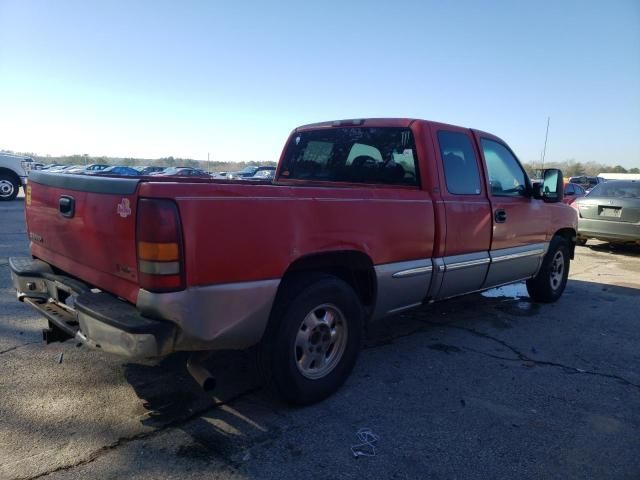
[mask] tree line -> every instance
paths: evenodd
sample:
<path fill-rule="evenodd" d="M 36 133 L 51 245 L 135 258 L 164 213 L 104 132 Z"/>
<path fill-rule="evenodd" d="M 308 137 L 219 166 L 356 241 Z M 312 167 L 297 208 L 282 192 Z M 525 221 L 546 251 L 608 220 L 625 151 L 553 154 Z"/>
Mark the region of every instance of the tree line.
<path fill-rule="evenodd" d="M 596 176 L 600 173 L 640 173 L 640 169 L 636 167 L 627 169 L 620 165 L 613 166 L 595 162 L 587 162 L 583 163 L 572 159 L 559 162 L 545 162 L 544 168 L 557 168 L 561 169 L 565 177 L 585 175 L 590 176 Z M 542 167 L 541 163 L 537 162 L 527 162 L 522 165 L 530 176 Z"/>

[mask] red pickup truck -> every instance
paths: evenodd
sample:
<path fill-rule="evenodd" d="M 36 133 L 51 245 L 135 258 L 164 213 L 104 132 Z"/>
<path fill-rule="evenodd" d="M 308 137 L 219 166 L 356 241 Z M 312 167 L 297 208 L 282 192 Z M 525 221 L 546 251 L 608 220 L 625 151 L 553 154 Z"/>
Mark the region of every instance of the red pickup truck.
<path fill-rule="evenodd" d="M 562 172 L 546 170 L 542 184 L 532 185 L 516 156 L 502 140 L 485 132 L 429 121 L 409 119 L 370 119 L 327 122 L 297 127 L 289 137 L 273 182 L 255 182 L 147 177 L 132 178 L 32 173 L 26 195 L 26 214 L 32 257 L 9 259 L 18 298 L 32 305 L 48 319 L 47 342 L 74 338 L 92 347 L 131 358 L 161 357 L 176 351 L 206 352 L 221 349 L 246 349 L 253 347 L 282 396 L 289 401 L 305 404 L 324 398 L 338 388 L 353 368 L 367 323 L 422 304 L 524 280 L 533 301 L 555 302 L 564 290 L 576 239 L 576 211 L 562 202 Z M 194 353 L 188 367 L 206 389 L 213 384 Z"/>

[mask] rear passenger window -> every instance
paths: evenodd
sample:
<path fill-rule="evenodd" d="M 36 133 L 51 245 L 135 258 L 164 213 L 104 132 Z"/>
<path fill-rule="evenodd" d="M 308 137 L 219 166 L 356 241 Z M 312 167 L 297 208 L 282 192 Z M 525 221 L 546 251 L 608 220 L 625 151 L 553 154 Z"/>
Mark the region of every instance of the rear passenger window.
<path fill-rule="evenodd" d="M 299 132 L 293 136 L 287 147 L 281 170 L 280 177 L 293 179 L 359 183 L 418 185 L 414 137 L 410 129 L 404 128 L 343 127 L 341 128 L 327 128 Z"/>
<path fill-rule="evenodd" d="M 478 195 L 481 193 L 480 178 L 477 160 L 471 141 L 468 135 L 460 132 L 444 131 L 438 131 L 438 139 L 441 156 L 444 168 L 445 178 L 447 189 L 451 194 Z"/>
<path fill-rule="evenodd" d="M 492 195 L 497 196 L 521 196 L 525 194 L 526 190 L 526 183 L 524 171 L 512 153 L 503 145 L 495 141 L 482 138 L 481 144 L 487 168 Z"/>

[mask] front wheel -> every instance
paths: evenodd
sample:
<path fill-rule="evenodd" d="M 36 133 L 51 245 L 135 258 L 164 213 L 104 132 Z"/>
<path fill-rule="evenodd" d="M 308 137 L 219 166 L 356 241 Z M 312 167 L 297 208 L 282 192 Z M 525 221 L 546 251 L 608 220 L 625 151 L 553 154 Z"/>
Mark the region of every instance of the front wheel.
<path fill-rule="evenodd" d="M 16 181 L 16 179 L 9 175 L 5 174 L 0 174 L 0 201 L 9 201 L 15 199 L 19 192 L 20 183 Z"/>
<path fill-rule="evenodd" d="M 282 315 L 271 349 L 273 380 L 280 395 L 289 402 L 303 405 L 320 401 L 334 392 L 343 384 L 355 364 L 361 345 L 363 333 L 363 314 L 359 298 L 351 287 L 339 278 L 327 275 L 322 275 L 309 280 L 304 288 L 296 288 L 292 295 L 284 295 L 279 309 Z"/>
<path fill-rule="evenodd" d="M 555 302 L 562 294 L 566 286 L 569 270 L 570 253 L 569 244 L 567 240 L 559 236 L 554 236 L 550 244 L 549 249 L 543 259 L 542 265 L 537 275 L 526 282 L 527 289 L 530 296 L 535 302 L 546 303 Z"/>

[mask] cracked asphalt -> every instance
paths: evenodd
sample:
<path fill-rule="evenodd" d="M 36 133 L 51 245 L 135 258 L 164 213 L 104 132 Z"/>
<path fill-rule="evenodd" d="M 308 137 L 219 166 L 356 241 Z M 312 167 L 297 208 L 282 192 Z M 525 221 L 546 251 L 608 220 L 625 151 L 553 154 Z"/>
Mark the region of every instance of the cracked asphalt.
<path fill-rule="evenodd" d="M 222 352 L 209 362 L 221 385 L 212 398 L 202 393 L 184 370 L 185 357 L 177 354 L 157 364 L 130 364 L 68 343 L 45 345 L 39 341 L 45 321 L 25 305 L 15 301 L 6 260 L 9 256 L 29 254 L 23 218 L 24 202 L 0 203 L 0 479 L 170 479 L 427 478 L 547 479 L 640 479 L 640 248 L 615 249 L 596 241 L 578 248 L 566 292 L 557 304 L 545 305 L 531 304 L 522 285 L 491 292 L 491 296 L 474 295 L 420 308 L 377 323 L 368 334 L 366 346 L 350 379 L 334 397 L 311 407 L 293 409 L 281 403 L 271 391 L 257 385 L 243 353 Z M 353 458 L 350 447 L 358 442 L 356 432 L 369 427 L 378 437 L 374 456 Z"/>

